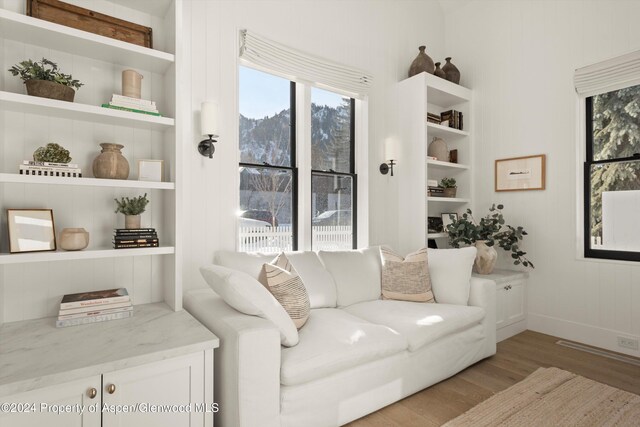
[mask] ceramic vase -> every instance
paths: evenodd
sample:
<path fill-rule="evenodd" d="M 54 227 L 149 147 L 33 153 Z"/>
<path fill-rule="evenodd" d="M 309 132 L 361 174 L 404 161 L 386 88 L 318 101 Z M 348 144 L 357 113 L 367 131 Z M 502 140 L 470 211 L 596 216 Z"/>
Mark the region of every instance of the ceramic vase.
<path fill-rule="evenodd" d="M 134 70 L 129 69 L 122 72 L 122 95 L 134 98 L 141 99 L 141 81 L 144 77 L 142 75 Z"/>
<path fill-rule="evenodd" d="M 426 46 L 419 46 L 419 53 L 416 57 L 411 64 L 408 74 L 409 77 L 411 77 L 422 72 L 426 72 L 432 74 L 434 73 L 435 67 L 433 60 L 425 53 Z"/>
<path fill-rule="evenodd" d="M 141 228 L 141 215 L 125 215 L 125 228 L 128 229 L 137 229 Z"/>
<path fill-rule="evenodd" d="M 440 138 L 434 137 L 432 141 L 428 147 L 428 155 L 434 157 L 439 161 L 448 162 L 449 160 L 449 151 L 446 142 Z"/>
<path fill-rule="evenodd" d="M 435 64 L 435 68 L 434 75 L 444 79 L 446 79 L 446 75 L 444 71 L 440 68 L 440 62 L 436 62 Z"/>
<path fill-rule="evenodd" d="M 477 249 L 477 254 L 474 263 L 475 269 L 477 273 L 486 275 L 492 273 L 495 267 L 497 260 L 497 252 L 494 246 L 489 246 L 483 241 L 476 241 L 475 246 Z"/>
<path fill-rule="evenodd" d="M 34 79 L 30 79 L 25 82 L 28 95 L 65 101 L 73 102 L 75 94 L 75 90 L 71 87 L 65 85 L 50 81 Z"/>
<path fill-rule="evenodd" d="M 119 144 L 105 143 L 101 143 L 102 151 L 94 160 L 93 165 L 93 173 L 95 178 L 110 179 L 127 179 L 129 175 L 129 164 L 125 157 L 123 156 L 121 151 L 124 146 Z"/>
<path fill-rule="evenodd" d="M 89 242 L 89 233 L 83 228 L 64 228 L 60 235 L 60 247 L 64 250 L 71 251 L 75 251 L 84 249 L 88 246 Z"/>
<path fill-rule="evenodd" d="M 460 72 L 456 66 L 450 62 L 452 58 L 447 56 L 446 60 L 446 64 L 442 68 L 446 76 L 446 79 L 458 85 L 460 81 Z"/>

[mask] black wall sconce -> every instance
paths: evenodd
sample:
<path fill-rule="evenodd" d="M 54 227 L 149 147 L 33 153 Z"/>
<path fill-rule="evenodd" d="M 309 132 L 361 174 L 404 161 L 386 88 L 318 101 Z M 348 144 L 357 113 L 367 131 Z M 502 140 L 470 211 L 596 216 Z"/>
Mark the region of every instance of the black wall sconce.
<path fill-rule="evenodd" d="M 218 138 L 217 131 L 217 119 L 218 107 L 216 103 L 208 101 L 201 104 L 201 135 L 207 135 L 208 139 L 201 140 L 198 146 L 198 150 L 201 155 L 207 157 L 212 158 L 215 151 L 214 143 L 218 141 L 214 138 Z"/>
<path fill-rule="evenodd" d="M 394 167 L 397 163 L 396 161 L 398 157 L 397 150 L 397 144 L 395 140 L 391 138 L 385 139 L 385 159 L 388 159 L 388 162 L 381 163 L 379 169 L 381 174 L 385 175 L 390 172 L 390 176 L 394 176 L 393 171 Z"/>
<path fill-rule="evenodd" d="M 394 160 L 389 160 L 389 163 L 382 163 L 379 168 L 381 174 L 385 175 L 390 172 L 390 176 L 394 176 L 393 169 L 394 165 L 396 164 Z"/>

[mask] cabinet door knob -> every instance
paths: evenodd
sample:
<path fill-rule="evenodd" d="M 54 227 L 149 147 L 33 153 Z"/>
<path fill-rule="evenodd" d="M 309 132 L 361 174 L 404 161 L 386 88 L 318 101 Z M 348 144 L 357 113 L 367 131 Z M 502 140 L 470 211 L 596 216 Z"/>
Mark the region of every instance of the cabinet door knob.
<path fill-rule="evenodd" d="M 90 399 L 94 399 L 97 395 L 97 389 L 95 388 L 90 388 L 87 392 L 87 394 Z"/>
<path fill-rule="evenodd" d="M 508 290 L 509 289 L 508 285 L 506 286 L 504 286 L 504 290 Z"/>
<path fill-rule="evenodd" d="M 116 390 L 116 386 L 113 384 L 109 384 L 107 387 L 107 392 L 110 394 L 114 394 Z"/>

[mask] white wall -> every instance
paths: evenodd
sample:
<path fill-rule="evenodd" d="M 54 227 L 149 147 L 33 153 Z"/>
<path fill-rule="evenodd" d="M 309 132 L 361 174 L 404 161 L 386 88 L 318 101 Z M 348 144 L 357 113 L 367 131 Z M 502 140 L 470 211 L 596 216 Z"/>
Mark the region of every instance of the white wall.
<path fill-rule="evenodd" d="M 369 100 L 369 171 L 370 182 L 369 207 L 358 207 L 368 209 L 370 225 L 369 240 L 371 244 L 396 243 L 397 193 L 393 179 L 379 174 L 378 167 L 383 159 L 383 142 L 393 127 L 388 118 L 395 107 L 391 101 L 393 84 L 404 78 L 420 44 L 426 44 L 428 52 L 434 57 L 442 57 L 443 33 L 443 16 L 437 1 L 382 1 L 338 0 L 322 1 L 300 0 L 272 1 L 185 1 L 185 28 L 192 28 L 186 39 L 192 66 L 190 80 L 191 101 L 186 107 L 192 112 L 194 129 L 199 129 L 198 114 L 202 100 L 217 100 L 220 106 L 220 137 L 213 160 L 201 157 L 194 148 L 201 138 L 196 131 L 185 137 L 185 163 L 187 170 L 185 216 L 191 220 L 185 225 L 184 266 L 185 288 L 203 284 L 198 266 L 211 262 L 214 250 L 220 249 L 235 250 L 235 213 L 238 208 L 238 151 L 237 58 L 238 52 L 237 31 L 242 28 L 247 28 L 283 44 L 371 72 L 375 80 Z"/>
<path fill-rule="evenodd" d="M 508 221 L 524 226 L 531 234 L 523 244 L 536 266 L 529 280 L 529 328 L 535 330 L 639 356 L 640 352 L 618 348 L 616 340 L 617 335 L 640 337 L 640 266 L 636 263 L 581 261 L 576 259 L 576 223 L 581 211 L 576 208 L 577 181 L 576 174 L 577 106 L 571 79 L 576 68 L 640 48 L 640 1 L 580 1 L 496 0 L 475 2 L 447 14 L 445 21 L 447 50 L 462 73 L 462 84 L 473 89 L 477 115 L 474 129 L 478 160 L 475 170 L 478 207 L 484 209 L 494 202 L 505 203 Z M 494 193 L 493 168 L 495 159 L 542 153 L 547 154 L 547 190 L 534 192 Z"/>

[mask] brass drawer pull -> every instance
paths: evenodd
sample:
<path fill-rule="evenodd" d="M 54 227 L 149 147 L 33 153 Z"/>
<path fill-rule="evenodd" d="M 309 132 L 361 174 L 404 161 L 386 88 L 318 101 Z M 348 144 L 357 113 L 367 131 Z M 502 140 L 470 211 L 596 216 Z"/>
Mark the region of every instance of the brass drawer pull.
<path fill-rule="evenodd" d="M 111 384 L 107 386 L 107 392 L 110 394 L 114 394 L 116 390 L 116 386 L 113 384 Z"/>
<path fill-rule="evenodd" d="M 97 395 L 97 389 L 95 388 L 90 388 L 87 392 L 87 394 L 90 399 L 94 399 Z"/>

